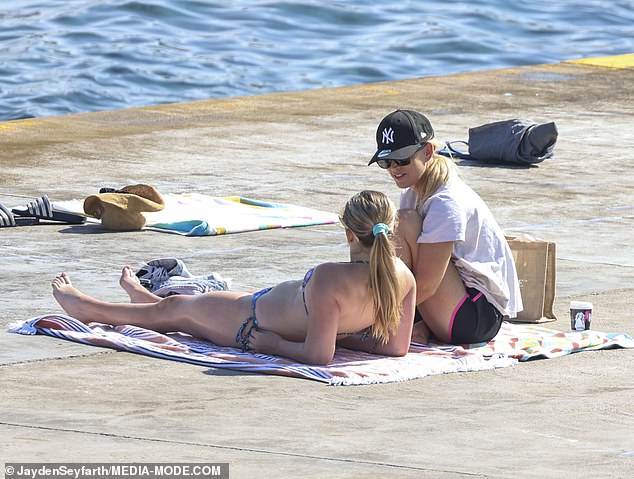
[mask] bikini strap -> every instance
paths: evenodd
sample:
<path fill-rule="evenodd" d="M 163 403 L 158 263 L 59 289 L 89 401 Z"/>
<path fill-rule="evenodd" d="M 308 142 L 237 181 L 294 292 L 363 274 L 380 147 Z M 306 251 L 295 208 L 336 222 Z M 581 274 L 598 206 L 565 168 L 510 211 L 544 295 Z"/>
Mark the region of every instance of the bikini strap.
<path fill-rule="evenodd" d="M 308 312 L 305 295 L 305 291 L 306 287 L 312 276 L 314 272 L 315 268 L 310 268 L 307 272 L 304 277 L 301 287 L 302 299 L 305 311 L 307 316 L 308 316 Z"/>

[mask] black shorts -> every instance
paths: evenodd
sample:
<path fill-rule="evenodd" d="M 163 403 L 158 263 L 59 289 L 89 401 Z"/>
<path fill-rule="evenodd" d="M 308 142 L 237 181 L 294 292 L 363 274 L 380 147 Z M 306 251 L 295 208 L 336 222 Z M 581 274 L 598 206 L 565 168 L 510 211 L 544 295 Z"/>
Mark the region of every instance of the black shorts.
<path fill-rule="evenodd" d="M 490 341 L 498 332 L 502 324 L 503 316 L 486 298 L 483 293 L 474 288 L 467 287 L 465 297 L 459 302 L 454 311 L 451 320 L 449 328 L 450 344 L 470 344 Z"/>

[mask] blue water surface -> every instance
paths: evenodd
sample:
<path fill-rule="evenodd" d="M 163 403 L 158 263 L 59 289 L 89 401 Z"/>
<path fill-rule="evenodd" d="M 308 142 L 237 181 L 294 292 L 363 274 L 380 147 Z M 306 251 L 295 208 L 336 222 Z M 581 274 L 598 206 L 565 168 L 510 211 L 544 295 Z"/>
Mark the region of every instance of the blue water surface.
<path fill-rule="evenodd" d="M 0 4 L 0 120 L 6 120 L 214 98 L 311 89 L 559 61 L 569 59 L 634 52 L 634 0 L 600 1 L 551 1 L 509 2 L 505 0 L 379 2 L 375 0 L 235 1 L 167 0 L 145 1 L 115 0 L 4 0 Z"/>

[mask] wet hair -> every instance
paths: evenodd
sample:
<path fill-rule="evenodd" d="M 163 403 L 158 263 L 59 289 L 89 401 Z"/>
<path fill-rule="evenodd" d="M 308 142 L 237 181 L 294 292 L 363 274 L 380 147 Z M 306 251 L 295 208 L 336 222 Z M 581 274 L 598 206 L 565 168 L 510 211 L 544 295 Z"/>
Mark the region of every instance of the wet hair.
<path fill-rule="evenodd" d="M 436 152 L 441 145 L 436 139 L 429 141 L 433 148 L 433 152 L 425 167 L 425 171 L 418 182 L 413 188 L 417 195 L 416 209 L 420 211 L 424 202 L 440 187 L 447 184 L 452 175 L 457 175 L 458 172 L 453 159 L 447 157 Z"/>
<path fill-rule="evenodd" d="M 395 261 L 396 253 L 391 237 L 393 232 L 396 218 L 396 210 L 394 204 L 384 193 L 366 190 L 353 196 L 346 204 L 341 217 L 342 224 L 356 235 L 363 246 L 370 248 L 369 279 L 369 286 L 375 310 L 375 320 L 370 329 L 372 336 L 384 343 L 388 341 L 390 334 L 395 332 L 400 321 L 402 306 L 401 302 L 402 288 L 396 269 Z M 373 233 L 374 226 L 380 223 L 386 224 L 389 229 L 390 233 L 382 232 Z"/>

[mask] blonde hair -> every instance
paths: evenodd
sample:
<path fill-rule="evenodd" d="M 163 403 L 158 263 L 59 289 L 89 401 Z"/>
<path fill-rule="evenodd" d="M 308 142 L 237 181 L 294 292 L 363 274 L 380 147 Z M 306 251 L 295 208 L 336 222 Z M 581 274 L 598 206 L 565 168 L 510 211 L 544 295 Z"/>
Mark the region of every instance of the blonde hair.
<path fill-rule="evenodd" d="M 457 175 L 458 171 L 452 159 L 438 153 L 437 151 L 441 145 L 437 140 L 430 140 L 429 142 L 433 148 L 433 152 L 431 157 L 427 162 L 425 166 L 425 171 L 418 182 L 413 188 L 417 195 L 416 209 L 420 211 L 424 202 L 441 186 L 447 184 L 452 175 Z"/>
<path fill-rule="evenodd" d="M 394 229 L 396 210 L 390 199 L 381 192 L 365 190 L 353 196 L 346 204 L 341 219 L 342 224 L 355 234 L 363 246 L 370 248 L 369 279 L 369 287 L 375 310 L 375 319 L 370 329 L 372 336 L 385 343 L 396 329 L 400 321 L 402 306 L 401 302 L 402 288 L 396 269 L 395 261 L 396 253 L 395 248 L 391 240 L 391 233 Z M 386 224 L 389 229 L 390 233 L 380 232 L 375 236 L 373 232 L 374 226 L 380 223 Z"/>

